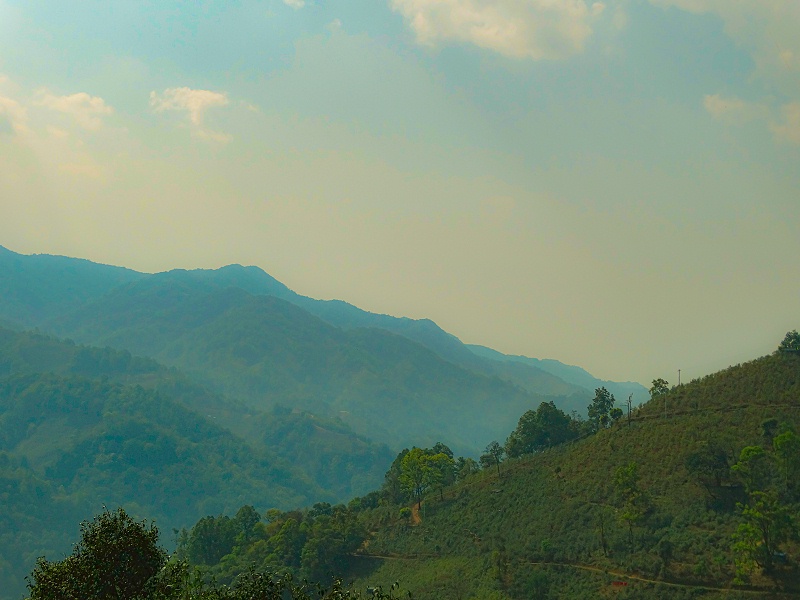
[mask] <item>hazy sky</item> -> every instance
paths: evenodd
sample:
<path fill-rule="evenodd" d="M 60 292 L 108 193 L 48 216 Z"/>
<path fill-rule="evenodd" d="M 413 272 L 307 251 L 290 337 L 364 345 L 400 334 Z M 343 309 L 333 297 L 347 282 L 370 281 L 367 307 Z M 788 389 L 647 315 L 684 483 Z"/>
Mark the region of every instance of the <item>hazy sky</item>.
<path fill-rule="evenodd" d="M 129 0 L 0 0 L 0 244 L 16 252 L 61 254 L 148 271 L 254 263 L 305 296 L 345 299 L 369 311 L 431 319 L 466 342 L 581 365 L 599 377 L 628 380 L 690 379 L 773 350 L 789 329 L 800 328 L 800 2 L 795 0 Z"/>

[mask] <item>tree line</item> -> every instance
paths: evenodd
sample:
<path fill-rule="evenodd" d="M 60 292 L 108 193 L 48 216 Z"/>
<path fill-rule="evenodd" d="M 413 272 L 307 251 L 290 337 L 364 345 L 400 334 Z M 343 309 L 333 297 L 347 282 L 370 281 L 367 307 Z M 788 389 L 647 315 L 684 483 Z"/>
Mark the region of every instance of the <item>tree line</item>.
<path fill-rule="evenodd" d="M 266 570 L 246 569 L 227 585 L 221 585 L 204 577 L 185 560 L 168 554 L 159 544 L 159 532 L 155 524 L 134 520 L 122 508 L 113 511 L 105 510 L 92 520 L 81 524 L 81 538 L 69 556 L 62 560 L 52 562 L 40 557 L 28 580 L 29 600 L 312 600 L 357 600 L 368 597 L 383 600 L 400 598 L 400 592 L 395 584 L 385 591 L 379 588 L 361 591 L 348 589 L 337 578 L 326 585 L 295 580 L 291 574 Z M 232 521 L 241 536 L 247 527 L 255 526 L 253 513 L 243 508 Z"/>

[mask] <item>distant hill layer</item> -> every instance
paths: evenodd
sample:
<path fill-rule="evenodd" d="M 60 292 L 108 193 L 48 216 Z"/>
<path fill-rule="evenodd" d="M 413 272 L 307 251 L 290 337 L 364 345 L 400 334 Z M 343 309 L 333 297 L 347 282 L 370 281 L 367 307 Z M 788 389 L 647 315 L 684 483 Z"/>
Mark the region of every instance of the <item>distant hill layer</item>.
<path fill-rule="evenodd" d="M 107 380 L 129 386 L 142 386 L 184 406 L 234 433 L 255 448 L 264 448 L 287 461 L 304 477 L 320 482 L 320 493 L 342 500 L 367 491 L 382 481 L 383 471 L 394 455 L 386 445 L 376 443 L 356 434 L 340 420 L 327 420 L 297 411 L 285 410 L 261 411 L 227 399 L 192 380 L 186 374 L 164 366 L 151 359 L 133 356 L 127 351 L 80 346 L 40 334 L 14 332 L 0 328 L 0 377 L 11 375 L 45 373 Z M 297 452 L 297 437 L 302 431 L 304 452 Z M 313 421 L 314 428 L 305 427 L 308 421 Z"/>
<path fill-rule="evenodd" d="M 40 327 L 49 319 L 66 313 L 120 285 L 146 277 L 146 275 L 128 269 L 97 264 L 86 260 L 50 255 L 20 255 L 0 246 L 0 316 L 6 323 L 28 328 Z"/>
<path fill-rule="evenodd" d="M 5 282 L 3 290 L 10 293 L 0 295 L 0 323 L 47 329 L 52 319 L 65 316 L 86 302 L 96 300 L 116 286 L 147 278 L 208 284 L 221 288 L 235 287 L 254 295 L 269 295 L 285 300 L 300 307 L 330 324 L 343 329 L 374 328 L 392 332 L 423 345 L 445 360 L 481 374 L 498 377 L 537 395 L 553 396 L 565 410 L 584 412 L 598 380 L 585 373 L 583 377 L 566 376 L 572 368 L 552 360 L 539 361 L 515 356 L 513 366 L 506 360 L 498 361 L 498 356 L 481 355 L 427 319 L 417 320 L 370 313 L 340 300 L 316 300 L 297 294 L 259 268 L 233 265 L 214 270 L 173 271 L 154 275 L 148 275 L 124 269 L 91 263 L 83 260 L 44 255 L 25 256 L 0 248 L 0 282 Z M 633 384 L 623 384 L 612 392 L 623 402 L 633 392 L 635 403 L 646 399 L 646 388 Z M 614 387 L 613 382 L 602 382 Z"/>
<path fill-rule="evenodd" d="M 81 346 L 43 335 L 0 328 L 0 491 L 5 507 L 0 518 L 0 598 L 19 597 L 24 587 L 23 579 L 39 555 L 60 556 L 69 549 L 76 524 L 104 506 L 122 505 L 137 516 L 156 519 L 163 532 L 191 524 L 204 516 L 229 512 L 247 502 L 262 511 L 275 507 L 286 509 L 321 501 L 340 502 L 378 486 L 394 455 L 388 448 L 356 435 L 344 424 L 289 410 L 262 412 L 229 401 L 190 380 L 184 374 L 147 358 L 133 357 L 129 352 Z"/>
<path fill-rule="evenodd" d="M 338 418 L 366 436 L 397 448 L 409 443 L 429 445 L 446 439 L 457 451 L 476 454 L 493 438 L 501 435 L 525 410 L 543 399 L 501 380 L 461 368 L 408 339 L 379 329 L 361 328 L 342 331 L 290 303 L 271 296 L 254 296 L 241 289 L 211 286 L 183 276 L 168 274 L 136 282 L 115 290 L 51 325 L 58 333 L 81 342 L 123 348 L 178 367 L 222 393 L 238 398 L 258 410 L 280 405 L 301 409 L 326 418 Z"/>
<path fill-rule="evenodd" d="M 549 373 L 563 381 L 586 390 L 594 390 L 603 386 L 613 394 L 619 403 L 624 404 L 630 396 L 634 406 L 646 402 L 649 398 L 648 390 L 637 382 L 615 382 L 596 378 L 580 367 L 565 364 L 553 359 L 539 359 L 516 355 L 506 355 L 487 347 L 476 345 L 466 345 L 469 349 L 477 355 L 503 364 L 508 369 L 520 368 L 522 365 Z"/>

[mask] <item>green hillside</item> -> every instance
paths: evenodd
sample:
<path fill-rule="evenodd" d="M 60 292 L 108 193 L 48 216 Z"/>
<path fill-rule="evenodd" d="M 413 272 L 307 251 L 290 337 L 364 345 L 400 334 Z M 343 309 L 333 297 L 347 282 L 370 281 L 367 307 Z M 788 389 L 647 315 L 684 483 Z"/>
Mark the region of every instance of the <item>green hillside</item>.
<path fill-rule="evenodd" d="M 239 399 L 260 410 L 279 405 L 303 410 L 327 419 L 340 419 L 356 432 L 399 449 L 407 443 L 428 445 L 445 436 L 460 453 L 477 454 L 489 438 L 501 436 L 525 408 L 544 399 L 503 381 L 456 366 L 409 339 L 382 330 L 363 328 L 342 331 L 292 304 L 272 296 L 254 296 L 238 288 L 222 288 L 167 274 L 122 287 L 53 324 L 57 331 L 82 342 L 127 349 L 177 367 L 217 391 Z"/>
<path fill-rule="evenodd" d="M 35 327 L 43 325 L 47 320 L 76 308 L 88 301 L 103 295 L 114 287 L 136 280 L 146 275 L 128 269 L 103 265 L 84 260 L 58 256 L 42 255 L 20 255 L 0 246 L 0 318 L 6 326 Z"/>
<path fill-rule="evenodd" d="M 44 553 L 57 556 L 67 551 L 79 522 L 104 506 L 123 505 L 135 515 L 155 519 L 165 531 L 189 525 L 204 515 L 230 512 L 252 497 L 261 510 L 345 499 L 376 486 L 392 458 L 389 449 L 356 436 L 343 423 L 329 422 L 290 411 L 261 413 L 224 399 L 189 380 L 183 373 L 124 351 L 86 347 L 39 334 L 0 329 L 0 494 L 4 509 L 0 522 L 0 599 L 20 597 L 31 562 Z"/>
<path fill-rule="evenodd" d="M 340 523 L 357 522 L 366 539 L 355 553 L 338 555 L 338 564 L 359 588 L 398 581 L 420 599 L 635 598 L 639 599 L 728 598 L 798 598 L 800 589 L 800 354 L 779 352 L 658 394 L 636 412 L 577 440 L 504 461 L 498 468 L 488 460 L 485 469 L 441 490 L 431 485 L 419 510 L 409 508 L 413 495 L 398 504 L 392 484 L 395 467 L 404 473 L 399 456 L 383 489 L 337 509 Z M 315 545 L 316 512 L 275 514 L 254 541 L 236 547 L 212 569 L 227 576 L 253 559 L 257 565 L 282 564 L 311 573 L 299 549 L 295 559 L 281 559 L 281 532 L 291 518 L 305 532 L 295 543 Z"/>
<path fill-rule="evenodd" d="M 328 494 L 274 454 L 255 450 L 226 430 L 215 425 L 176 402 L 151 390 L 76 376 L 33 374 L 10 376 L 0 379 L 0 456 L 3 484 L 3 518 L 0 580 L 1 598 L 21 593 L 21 578 L 37 555 L 64 553 L 79 521 L 106 505 L 124 505 L 134 514 L 153 518 L 168 528 L 190 523 L 204 515 L 233 510 L 249 498 L 261 498 L 261 507 L 302 505 Z"/>
<path fill-rule="evenodd" d="M 442 501 L 433 496 L 427 499 L 422 522 L 416 528 L 386 512 L 374 511 L 374 531 L 364 554 L 391 558 L 361 559 L 374 570 L 363 577 L 372 582 L 403 580 L 419 598 L 495 597 L 500 598 L 579 598 L 615 596 L 633 598 L 750 598 L 760 589 L 785 592 L 761 597 L 800 597 L 800 545 L 796 536 L 800 511 L 800 446 L 789 432 L 800 432 L 800 356 L 781 353 L 744 364 L 676 388 L 642 407 L 630 422 L 624 420 L 583 440 L 504 463 L 500 478 L 488 470 L 449 490 Z M 768 575 L 734 548 L 734 535 L 743 523 L 753 523 L 757 517 L 747 518 L 736 504 L 767 515 L 778 524 L 784 517 L 793 520 L 794 533 L 779 534 L 775 524 L 774 570 Z M 744 563 L 739 594 L 716 590 L 731 588 L 737 577 L 737 561 Z M 744 448 L 757 446 L 765 450 L 748 461 L 741 459 Z M 759 502 L 758 490 L 767 492 L 777 503 L 769 509 Z M 784 458 L 775 442 L 782 434 L 793 442 L 782 449 L 790 454 Z M 755 483 L 747 473 L 758 471 L 762 480 Z M 455 580 L 465 589 L 459 593 L 452 589 Z"/>
<path fill-rule="evenodd" d="M 285 300 L 320 318 L 327 323 L 346 330 L 361 328 L 378 329 L 391 332 L 418 343 L 432 351 L 442 358 L 464 368 L 488 375 L 496 375 L 534 393 L 553 396 L 562 396 L 567 403 L 572 395 L 581 395 L 585 402 L 591 395 L 592 385 L 574 385 L 530 363 L 517 361 L 511 369 L 495 360 L 487 360 L 457 338 L 443 330 L 430 319 L 397 318 L 389 315 L 370 313 L 341 300 L 318 300 L 297 294 L 257 267 L 245 267 L 238 265 L 229 265 L 216 270 L 172 271 L 162 275 L 182 281 L 200 282 L 222 288 L 233 287 L 244 290 L 254 295 L 269 295 Z M 577 408 L 570 405 L 567 409 Z"/>
<path fill-rule="evenodd" d="M 339 419 L 326 419 L 282 406 L 266 411 L 260 411 L 224 397 L 197 383 L 180 371 L 166 367 L 152 359 L 134 356 L 127 351 L 83 346 L 35 333 L 14 332 L 0 328 L 0 377 L 14 373 L 51 373 L 104 379 L 129 386 L 138 385 L 179 403 L 232 432 L 256 449 L 266 450 L 292 464 L 296 471 L 307 475 L 335 498 L 341 500 L 369 491 L 382 480 L 383 472 L 392 459 L 392 454 L 387 446 L 357 435 Z"/>

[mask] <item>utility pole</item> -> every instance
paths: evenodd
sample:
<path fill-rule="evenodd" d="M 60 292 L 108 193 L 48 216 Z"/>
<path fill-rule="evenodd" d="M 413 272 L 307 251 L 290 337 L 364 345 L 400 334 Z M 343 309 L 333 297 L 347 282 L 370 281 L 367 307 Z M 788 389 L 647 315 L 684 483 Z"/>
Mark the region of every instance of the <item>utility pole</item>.
<path fill-rule="evenodd" d="M 630 426 L 631 419 L 632 394 L 630 394 L 628 400 L 627 399 L 628 411 L 628 423 Z"/>
<path fill-rule="evenodd" d="M 681 369 L 678 369 L 678 386 L 682 385 L 681 384 Z"/>

